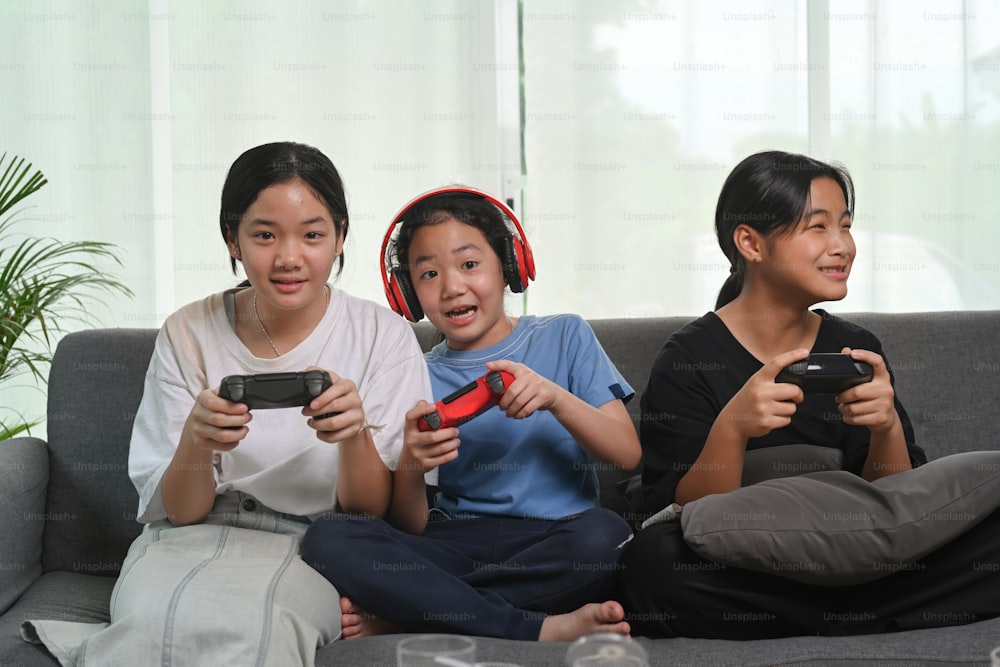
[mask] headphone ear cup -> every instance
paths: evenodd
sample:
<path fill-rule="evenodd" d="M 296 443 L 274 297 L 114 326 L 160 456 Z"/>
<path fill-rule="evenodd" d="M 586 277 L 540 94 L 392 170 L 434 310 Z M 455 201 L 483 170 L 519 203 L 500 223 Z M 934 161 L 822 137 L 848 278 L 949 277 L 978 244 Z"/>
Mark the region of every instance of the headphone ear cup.
<path fill-rule="evenodd" d="M 517 237 L 511 234 L 504 245 L 505 256 L 504 261 L 504 277 L 513 293 L 522 293 L 526 288 L 530 279 L 534 279 L 534 267 L 531 252 Z"/>
<path fill-rule="evenodd" d="M 507 237 L 503 244 L 503 249 L 504 255 L 502 259 L 503 276 L 505 281 L 512 292 L 517 293 L 524 292 L 525 284 L 521 279 L 521 274 L 519 269 L 517 252 L 513 235 Z"/>
<path fill-rule="evenodd" d="M 413 288 L 409 274 L 407 270 L 397 268 L 392 270 L 387 295 L 394 310 L 411 322 L 416 322 L 423 318 L 424 314 L 421 306 Z"/>

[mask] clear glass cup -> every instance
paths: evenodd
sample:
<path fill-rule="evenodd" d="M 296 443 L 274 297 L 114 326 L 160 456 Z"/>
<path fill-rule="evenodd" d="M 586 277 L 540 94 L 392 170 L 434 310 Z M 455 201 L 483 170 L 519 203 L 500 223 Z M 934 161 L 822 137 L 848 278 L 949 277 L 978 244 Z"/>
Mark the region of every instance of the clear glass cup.
<path fill-rule="evenodd" d="M 567 667 L 649 667 L 648 655 L 644 648 L 627 636 L 615 633 L 596 633 L 579 638 L 567 650 L 566 663 Z"/>
<path fill-rule="evenodd" d="M 404 638 L 397 643 L 397 667 L 475 667 L 477 645 L 475 639 L 467 636 L 440 634 L 424 634 Z"/>

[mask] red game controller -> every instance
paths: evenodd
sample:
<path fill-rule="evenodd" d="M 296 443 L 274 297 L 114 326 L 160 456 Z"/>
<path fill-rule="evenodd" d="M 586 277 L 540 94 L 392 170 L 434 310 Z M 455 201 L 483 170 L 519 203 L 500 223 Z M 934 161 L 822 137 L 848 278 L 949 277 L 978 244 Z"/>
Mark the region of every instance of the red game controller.
<path fill-rule="evenodd" d="M 499 402 L 502 395 L 514 380 L 514 375 L 505 371 L 491 371 L 480 378 L 464 386 L 435 403 L 435 411 L 425 415 L 418 420 L 418 427 L 421 432 L 456 426 L 471 420 Z"/>

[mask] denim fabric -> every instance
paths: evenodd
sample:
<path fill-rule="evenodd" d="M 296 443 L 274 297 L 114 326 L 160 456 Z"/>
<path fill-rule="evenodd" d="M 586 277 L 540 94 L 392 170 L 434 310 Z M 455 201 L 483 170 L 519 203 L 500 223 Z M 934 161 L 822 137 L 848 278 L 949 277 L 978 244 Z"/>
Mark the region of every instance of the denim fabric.
<path fill-rule="evenodd" d="M 165 520 L 149 524 L 131 546 L 111 599 L 111 623 L 91 625 L 39 620 L 26 622 L 25 635 L 43 643 L 63 665 L 111 664 L 134 665 L 314 665 L 315 650 L 340 636 L 339 595 L 333 586 L 300 559 L 300 542 L 309 524 L 308 519 L 274 512 L 244 493 L 221 495 L 206 522 L 177 528 Z"/>

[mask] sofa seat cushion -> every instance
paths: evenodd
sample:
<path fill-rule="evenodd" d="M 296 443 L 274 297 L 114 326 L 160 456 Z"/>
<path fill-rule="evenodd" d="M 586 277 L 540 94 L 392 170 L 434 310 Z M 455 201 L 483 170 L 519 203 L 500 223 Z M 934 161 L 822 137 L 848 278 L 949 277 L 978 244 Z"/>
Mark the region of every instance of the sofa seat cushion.
<path fill-rule="evenodd" d="M 54 571 L 42 575 L 0 619 L 0 664 L 23 665 L 59 664 L 42 645 L 28 643 L 21 637 L 21 626 L 25 621 L 35 619 L 52 619 L 88 623 L 109 622 L 110 597 L 117 578 L 60 571 Z"/>
<path fill-rule="evenodd" d="M 924 466 L 869 482 L 847 471 L 831 470 L 765 481 L 726 493 L 706 496 L 684 506 L 680 517 L 686 543 L 701 556 L 715 562 L 819 585 L 855 585 L 889 575 L 937 549 L 989 516 L 1000 504 L 1000 450 L 956 454 L 931 461 Z"/>
<path fill-rule="evenodd" d="M 36 619 L 47 619 L 89 623 L 110 622 L 110 599 L 117 578 L 61 571 L 55 571 L 44 574 L 29 588 L 12 609 L 25 620 Z"/>
<path fill-rule="evenodd" d="M 502 662 L 525 666 L 565 665 L 565 656 L 570 644 L 566 642 L 548 642 L 524 641 L 485 637 L 476 637 L 477 662 Z M 349 665 L 397 665 L 396 645 L 402 638 L 413 635 L 401 634 L 391 634 L 335 641 L 319 650 L 316 661 L 317 667 Z"/>

